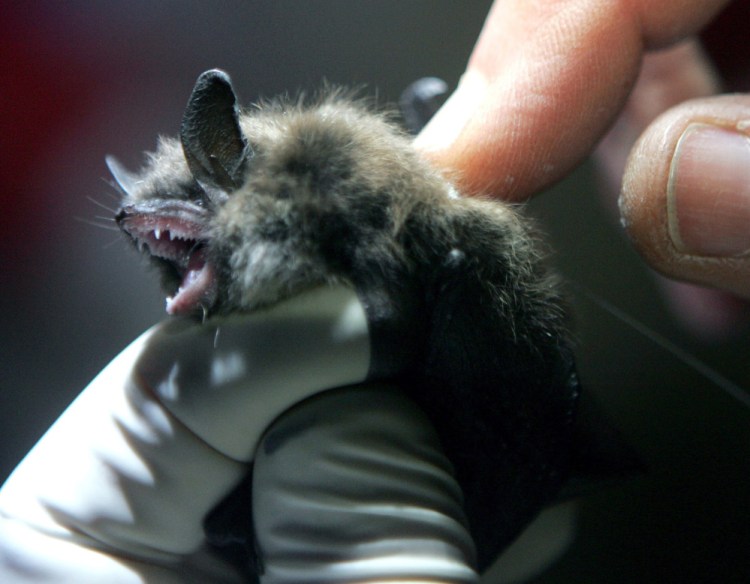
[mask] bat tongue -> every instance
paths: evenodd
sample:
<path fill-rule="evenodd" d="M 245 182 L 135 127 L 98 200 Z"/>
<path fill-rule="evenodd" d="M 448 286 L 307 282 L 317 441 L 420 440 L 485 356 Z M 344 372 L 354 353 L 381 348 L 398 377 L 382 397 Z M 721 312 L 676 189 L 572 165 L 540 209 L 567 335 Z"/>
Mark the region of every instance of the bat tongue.
<path fill-rule="evenodd" d="M 166 305 L 166 312 L 171 315 L 182 315 L 195 312 L 200 307 L 210 307 L 214 302 L 216 295 L 216 285 L 214 267 L 205 259 L 205 250 L 199 249 L 192 253 L 184 273 L 182 281 L 175 296 L 167 298 Z"/>

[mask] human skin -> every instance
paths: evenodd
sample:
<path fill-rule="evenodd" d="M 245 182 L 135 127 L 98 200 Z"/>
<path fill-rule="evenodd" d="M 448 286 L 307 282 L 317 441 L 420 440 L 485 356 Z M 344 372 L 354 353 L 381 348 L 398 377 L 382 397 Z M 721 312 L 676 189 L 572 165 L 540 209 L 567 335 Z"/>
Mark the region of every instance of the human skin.
<path fill-rule="evenodd" d="M 747 176 L 750 159 L 750 97 L 743 95 L 709 97 L 719 89 L 714 74 L 697 46 L 689 41 L 729 2 L 713 0 L 630 1 L 568 0 L 536 2 L 505 0 L 494 3 L 457 89 L 418 138 L 417 144 L 429 158 L 452 175 L 466 193 L 488 192 L 506 200 L 522 201 L 557 181 L 589 155 L 613 124 L 620 137 L 609 135 L 598 152 L 616 175 L 636 136 L 645 129 L 625 164 L 620 202 L 624 222 L 636 248 L 653 267 L 671 277 L 718 288 L 744 298 L 750 298 L 750 231 L 744 228 L 750 218 L 750 181 Z M 688 127 L 690 136 L 677 146 Z"/>

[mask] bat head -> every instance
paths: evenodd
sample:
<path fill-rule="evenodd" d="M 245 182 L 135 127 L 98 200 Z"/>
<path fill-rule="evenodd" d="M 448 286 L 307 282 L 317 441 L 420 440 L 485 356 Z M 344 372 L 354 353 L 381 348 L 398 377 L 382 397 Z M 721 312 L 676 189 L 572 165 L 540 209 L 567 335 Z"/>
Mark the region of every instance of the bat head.
<path fill-rule="evenodd" d="M 393 279 L 409 269 L 400 236 L 411 207 L 428 197 L 447 198 L 450 186 L 415 155 L 408 135 L 343 92 L 331 91 L 311 105 L 286 101 L 267 102 L 251 110 L 241 110 L 227 74 L 213 69 L 200 75 L 188 102 L 178 139 L 162 139 L 139 174 L 130 173 L 110 156 L 107 164 L 125 196 L 116 218 L 118 225 L 161 271 L 167 295 L 167 312 L 172 314 L 209 313 L 249 310 L 281 300 L 309 287 L 332 281 L 352 281 L 359 274 L 374 274 Z"/>

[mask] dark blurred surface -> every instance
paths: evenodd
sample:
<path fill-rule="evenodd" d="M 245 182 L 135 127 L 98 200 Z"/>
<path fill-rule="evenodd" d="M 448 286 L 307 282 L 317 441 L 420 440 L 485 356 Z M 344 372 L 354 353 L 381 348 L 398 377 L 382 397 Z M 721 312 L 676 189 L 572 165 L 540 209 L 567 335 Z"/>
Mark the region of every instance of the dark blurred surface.
<path fill-rule="evenodd" d="M 344 1 L 102 2 L 6 2 L 0 10 L 0 154 L 1 206 L 0 375 L 0 479 L 4 478 L 61 411 L 109 359 L 146 328 L 164 317 L 163 300 L 155 281 L 116 232 L 91 226 L 118 204 L 103 159 L 110 152 L 134 169 L 142 162 L 141 151 L 153 149 L 158 134 L 175 134 L 191 87 L 200 71 L 217 66 L 229 71 L 242 100 L 319 87 L 322 81 L 363 86 L 381 102 L 394 102 L 405 85 L 424 75 L 440 75 L 454 87 L 491 3 L 438 0 L 362 2 Z M 750 493 L 750 410 L 724 391 L 572 289 L 581 377 L 643 457 L 650 470 L 646 476 L 596 494 L 582 501 L 577 540 L 562 561 L 535 582 L 750 582 Z M 550 234 L 556 263 L 567 278 L 604 298 L 692 353 L 744 388 L 750 387 L 747 329 L 717 344 L 693 339 L 671 317 L 660 296 L 658 285 L 626 244 L 614 219 L 595 193 L 593 170 L 588 166 L 529 206 Z M 748 72 L 750 60 L 746 47 L 742 62 Z"/>

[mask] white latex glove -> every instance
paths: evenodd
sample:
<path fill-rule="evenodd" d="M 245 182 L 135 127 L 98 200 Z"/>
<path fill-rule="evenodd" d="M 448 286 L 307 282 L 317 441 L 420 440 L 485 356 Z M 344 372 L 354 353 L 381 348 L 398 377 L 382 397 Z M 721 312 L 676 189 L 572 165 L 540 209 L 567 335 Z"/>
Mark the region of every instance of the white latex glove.
<path fill-rule="evenodd" d="M 317 289 L 254 315 L 213 320 L 202 327 L 184 319 L 165 322 L 145 333 L 109 364 L 63 414 L 17 468 L 0 491 L 0 582 L 241 582 L 239 575 L 206 551 L 202 520 L 254 464 L 253 510 L 257 543 L 265 570 L 264 582 L 324 582 L 410 578 L 419 581 L 464 582 L 477 578 L 470 567 L 473 551 L 460 507 L 460 494 L 432 429 L 413 405 L 397 391 L 378 385 L 351 387 L 308 399 L 324 390 L 365 382 L 370 368 L 370 346 L 364 310 L 353 292 L 346 288 Z"/>

